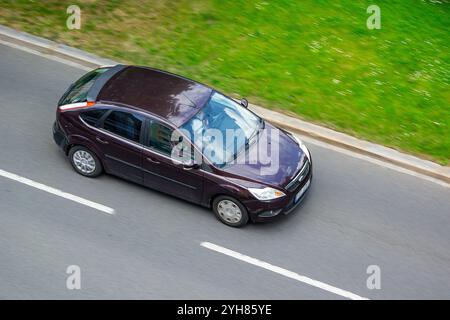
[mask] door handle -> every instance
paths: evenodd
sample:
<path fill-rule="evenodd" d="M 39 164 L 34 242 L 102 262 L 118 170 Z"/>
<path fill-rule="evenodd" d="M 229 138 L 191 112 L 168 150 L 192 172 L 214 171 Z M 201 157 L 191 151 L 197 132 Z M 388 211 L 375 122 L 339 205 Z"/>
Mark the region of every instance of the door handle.
<path fill-rule="evenodd" d="M 96 140 L 99 142 L 103 144 L 108 144 L 109 142 L 105 140 L 101 139 L 103 138 L 97 137 L 96 136 Z"/>
<path fill-rule="evenodd" d="M 150 157 L 145 158 L 150 162 L 156 164 L 160 164 L 160 162 Z"/>

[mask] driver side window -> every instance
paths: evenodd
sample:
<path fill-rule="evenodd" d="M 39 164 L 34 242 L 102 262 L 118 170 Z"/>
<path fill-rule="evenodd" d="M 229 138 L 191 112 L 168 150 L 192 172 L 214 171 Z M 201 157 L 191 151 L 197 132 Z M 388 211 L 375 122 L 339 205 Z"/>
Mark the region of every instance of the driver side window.
<path fill-rule="evenodd" d="M 182 135 L 177 131 L 175 131 L 171 128 L 155 120 L 151 120 L 145 141 L 145 145 L 150 147 L 155 150 L 178 161 L 183 162 L 201 158 L 201 154 L 196 154 L 192 145 L 187 139 L 177 140 Z"/>
<path fill-rule="evenodd" d="M 171 137 L 173 130 L 170 128 L 154 120 L 152 120 L 149 127 L 148 134 L 146 141 L 146 145 L 166 155 L 171 155 L 172 147 Z"/>

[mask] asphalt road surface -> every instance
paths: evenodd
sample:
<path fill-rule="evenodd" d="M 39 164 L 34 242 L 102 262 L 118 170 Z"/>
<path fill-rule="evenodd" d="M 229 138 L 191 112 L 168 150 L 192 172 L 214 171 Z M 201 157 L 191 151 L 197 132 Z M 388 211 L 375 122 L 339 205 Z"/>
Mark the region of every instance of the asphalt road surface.
<path fill-rule="evenodd" d="M 371 299 L 450 298 L 450 188 L 418 177 L 387 168 L 323 146 L 309 143 L 315 163 L 315 176 L 310 192 L 303 205 L 291 215 L 274 223 L 250 225 L 242 229 L 234 229 L 221 224 L 209 210 L 105 174 L 97 179 L 84 178 L 73 171 L 68 161 L 52 140 L 51 127 L 54 120 L 57 100 L 71 82 L 83 74 L 84 70 L 0 44 L 0 169 L 112 208 L 116 214 L 111 215 L 0 175 L 0 299 L 52 298 L 61 299 L 141 299 L 346 299 L 342 295 L 289 277 L 201 246 L 201 242 L 208 242 L 269 263 L 313 280 Z M 67 267 L 75 264 L 81 269 L 81 290 L 67 290 Z M 379 266 L 381 273 L 381 289 L 368 289 L 366 282 L 369 265 Z"/>

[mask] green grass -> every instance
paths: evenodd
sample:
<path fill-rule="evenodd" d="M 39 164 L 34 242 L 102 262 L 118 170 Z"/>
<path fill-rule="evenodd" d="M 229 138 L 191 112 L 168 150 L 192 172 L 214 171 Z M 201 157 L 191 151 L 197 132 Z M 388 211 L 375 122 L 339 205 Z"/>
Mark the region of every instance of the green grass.
<path fill-rule="evenodd" d="M 363 1 L 288 0 L 268 1 L 235 0 L 121 1 L 34 1 L 2 0 L 0 12 L 0 23 L 124 62 L 149 65 L 178 73 L 212 85 L 236 97 L 244 96 L 249 98 L 250 102 L 286 112 L 358 137 L 386 145 L 448 165 L 450 160 L 450 32 L 450 5 L 448 1 L 391 0 Z M 82 8 L 82 30 L 68 30 L 65 23 L 67 6 L 76 3 Z M 366 8 L 374 2 L 381 7 L 381 30 L 367 30 L 366 25 Z"/>

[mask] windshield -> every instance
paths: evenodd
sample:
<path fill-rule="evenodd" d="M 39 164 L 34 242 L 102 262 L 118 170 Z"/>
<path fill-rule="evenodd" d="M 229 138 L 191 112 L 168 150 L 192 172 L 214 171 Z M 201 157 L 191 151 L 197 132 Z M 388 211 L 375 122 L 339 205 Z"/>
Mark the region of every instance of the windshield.
<path fill-rule="evenodd" d="M 214 92 L 204 107 L 193 117 L 181 127 L 193 142 L 215 166 L 222 167 L 236 158 L 238 153 L 256 136 L 262 123 L 261 119 L 239 104 L 219 93 Z"/>

